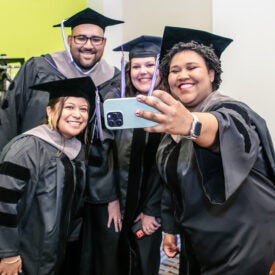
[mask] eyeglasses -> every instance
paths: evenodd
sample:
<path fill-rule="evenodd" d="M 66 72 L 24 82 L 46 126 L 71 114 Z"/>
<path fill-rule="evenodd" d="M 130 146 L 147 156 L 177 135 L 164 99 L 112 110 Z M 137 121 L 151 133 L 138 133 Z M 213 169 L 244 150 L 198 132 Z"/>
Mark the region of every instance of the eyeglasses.
<path fill-rule="evenodd" d="M 84 35 L 75 35 L 77 36 L 72 36 L 73 38 L 75 43 L 79 45 L 85 45 L 89 39 L 91 43 L 91 44 L 95 46 L 99 46 L 102 45 L 103 42 L 105 38 L 103 37 L 98 36 L 94 36 L 88 37 Z"/>

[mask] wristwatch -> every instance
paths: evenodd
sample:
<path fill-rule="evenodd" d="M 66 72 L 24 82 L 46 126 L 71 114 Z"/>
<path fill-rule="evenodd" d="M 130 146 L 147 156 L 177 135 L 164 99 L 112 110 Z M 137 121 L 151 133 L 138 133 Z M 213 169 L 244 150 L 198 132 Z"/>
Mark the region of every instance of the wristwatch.
<path fill-rule="evenodd" d="M 200 135 L 202 126 L 202 124 L 198 119 L 197 115 L 196 115 L 193 113 L 190 114 L 193 116 L 193 121 L 191 126 L 190 133 L 188 136 L 182 136 L 182 137 L 193 140 L 197 139 Z"/>

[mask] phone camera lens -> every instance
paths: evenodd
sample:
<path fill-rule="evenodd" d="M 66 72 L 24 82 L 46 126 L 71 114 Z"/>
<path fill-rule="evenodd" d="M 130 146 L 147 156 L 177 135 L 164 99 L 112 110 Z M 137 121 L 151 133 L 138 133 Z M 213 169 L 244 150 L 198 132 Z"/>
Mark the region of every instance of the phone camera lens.
<path fill-rule="evenodd" d="M 117 126 L 119 127 L 123 125 L 123 118 L 122 113 L 118 112 L 110 112 L 109 114 L 108 112 L 107 119 L 108 125 L 111 127 L 117 127 Z"/>
<path fill-rule="evenodd" d="M 112 120 L 108 120 L 108 122 L 109 126 L 113 127 L 115 124 L 116 123 Z"/>
<path fill-rule="evenodd" d="M 116 122 L 117 126 L 122 126 L 123 122 L 121 119 L 117 119 Z"/>

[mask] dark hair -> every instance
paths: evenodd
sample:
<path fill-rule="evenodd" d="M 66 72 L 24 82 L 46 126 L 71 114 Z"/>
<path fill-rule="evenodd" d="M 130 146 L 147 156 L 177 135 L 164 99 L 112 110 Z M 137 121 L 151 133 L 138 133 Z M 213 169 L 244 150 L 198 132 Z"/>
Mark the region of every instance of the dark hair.
<path fill-rule="evenodd" d="M 126 96 L 132 97 L 136 96 L 137 92 L 138 92 L 137 90 L 132 83 L 131 78 L 130 72 L 131 70 L 131 59 L 130 61 L 126 63 L 125 68 L 125 80 L 126 84 L 125 82 L 126 90 Z"/>
<path fill-rule="evenodd" d="M 221 78 L 222 69 L 221 68 L 221 63 L 219 59 L 215 53 L 212 47 L 206 46 L 195 41 L 191 41 L 187 43 L 181 42 L 174 45 L 169 51 L 163 58 L 160 65 L 161 77 L 162 81 L 162 85 L 164 89 L 170 92 L 168 81 L 168 77 L 170 68 L 171 61 L 174 55 L 180 52 L 187 50 L 191 50 L 197 53 L 203 58 L 209 71 L 211 69 L 215 71 L 215 76 L 214 80 L 212 84 L 212 92 L 218 89 L 222 81 Z"/>

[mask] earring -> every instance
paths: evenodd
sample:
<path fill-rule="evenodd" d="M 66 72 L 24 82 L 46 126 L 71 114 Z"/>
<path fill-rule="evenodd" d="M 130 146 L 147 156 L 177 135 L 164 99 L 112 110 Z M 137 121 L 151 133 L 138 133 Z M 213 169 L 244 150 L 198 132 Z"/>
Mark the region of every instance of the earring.
<path fill-rule="evenodd" d="M 51 117 L 48 117 L 48 124 L 51 130 L 53 130 L 52 120 Z"/>

